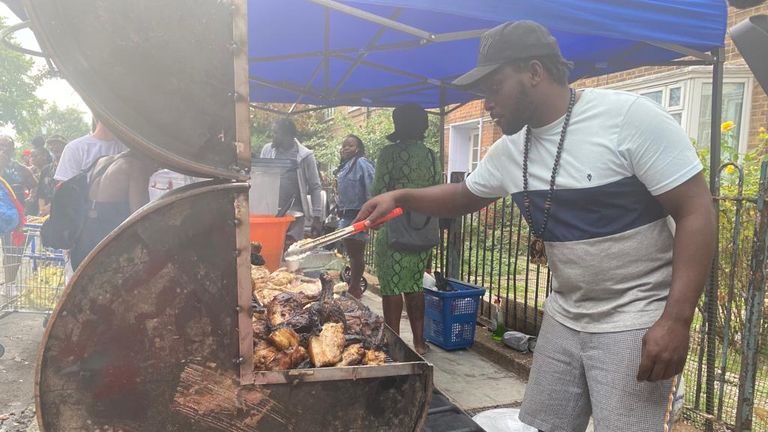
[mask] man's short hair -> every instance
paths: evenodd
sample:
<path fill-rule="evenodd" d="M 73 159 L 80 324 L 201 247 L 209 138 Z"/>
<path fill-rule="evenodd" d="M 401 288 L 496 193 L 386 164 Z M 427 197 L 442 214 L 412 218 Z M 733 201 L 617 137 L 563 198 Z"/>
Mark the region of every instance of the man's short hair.
<path fill-rule="evenodd" d="M 290 118 L 286 117 L 281 117 L 275 121 L 274 126 L 275 130 L 277 130 L 293 137 L 297 137 L 297 128 L 294 122 Z"/>
<path fill-rule="evenodd" d="M 512 62 L 509 64 L 516 70 L 526 70 L 529 66 L 530 62 L 535 60 L 539 62 L 547 74 L 554 82 L 560 85 L 568 85 L 570 72 L 573 67 L 573 63 L 566 60 L 560 56 L 544 56 L 542 57 L 534 57 Z"/>

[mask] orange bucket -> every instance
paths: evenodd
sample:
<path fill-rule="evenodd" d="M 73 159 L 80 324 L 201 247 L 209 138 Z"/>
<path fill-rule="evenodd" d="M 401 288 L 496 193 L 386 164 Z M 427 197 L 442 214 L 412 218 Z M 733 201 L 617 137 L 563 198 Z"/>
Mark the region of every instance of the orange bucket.
<path fill-rule="evenodd" d="M 292 216 L 287 215 L 282 217 L 266 216 L 250 216 L 250 238 L 251 242 L 259 242 L 262 246 L 261 254 L 265 261 L 267 267 L 270 271 L 274 271 L 278 269 L 280 265 L 283 252 L 286 235 L 289 225 L 296 219 Z"/>

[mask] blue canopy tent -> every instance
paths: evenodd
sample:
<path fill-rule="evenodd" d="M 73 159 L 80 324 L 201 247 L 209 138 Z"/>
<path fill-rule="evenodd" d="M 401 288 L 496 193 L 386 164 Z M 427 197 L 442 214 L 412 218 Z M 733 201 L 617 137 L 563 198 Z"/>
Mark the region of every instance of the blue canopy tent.
<path fill-rule="evenodd" d="M 717 168 L 719 163 L 722 56 L 727 17 L 727 6 L 725 0 L 536 0 L 388 0 L 240 0 L 248 2 L 250 102 L 280 102 L 293 104 L 290 113 L 297 113 L 296 105 L 387 107 L 413 101 L 427 108 L 439 108 L 444 115 L 446 106 L 478 99 L 478 95 L 453 88 L 451 81 L 474 66 L 480 36 L 485 30 L 508 20 L 530 19 L 547 26 L 560 43 L 564 56 L 575 63 L 572 79 L 605 74 L 645 65 L 692 64 L 713 64 L 712 167 Z M 1 0 L 24 20 L 26 16 L 21 0 Z"/>
<path fill-rule="evenodd" d="M 534 4 L 524 0 L 365 0 L 249 0 L 249 43 L 251 100 L 255 102 L 298 102 L 311 105 L 392 106 L 413 101 L 429 108 L 477 99 L 477 95 L 455 90 L 449 84 L 454 78 L 474 67 L 480 34 L 485 30 L 509 20 L 531 19 L 548 27 L 560 43 L 565 57 L 575 62 L 574 79 L 624 70 L 639 66 L 665 64 L 687 55 L 706 64 L 714 61 L 711 51 L 723 46 L 727 9 L 724 0 L 663 1 L 657 0 L 628 0 L 609 2 L 601 0 L 539 0 Z"/>
<path fill-rule="evenodd" d="M 251 102 L 279 102 L 292 104 L 289 113 L 298 113 L 296 105 L 389 107 L 409 102 L 418 103 L 427 108 L 439 108 L 443 118 L 446 106 L 479 99 L 478 95 L 454 88 L 450 81 L 475 66 L 480 35 L 486 30 L 506 21 L 524 19 L 534 20 L 548 27 L 560 43 L 564 56 L 575 63 L 572 80 L 615 72 L 645 65 L 713 65 L 713 90 L 711 166 L 711 186 L 720 162 L 720 124 L 722 93 L 722 55 L 727 19 L 727 3 L 723 0 L 624 0 L 608 2 L 600 0 L 472 0 L 248 0 L 249 21 L 250 97 Z"/>

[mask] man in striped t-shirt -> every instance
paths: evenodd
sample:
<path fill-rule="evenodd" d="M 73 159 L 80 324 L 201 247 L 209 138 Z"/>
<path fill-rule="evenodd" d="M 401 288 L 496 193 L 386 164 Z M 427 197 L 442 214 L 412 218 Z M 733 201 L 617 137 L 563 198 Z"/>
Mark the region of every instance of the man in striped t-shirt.
<path fill-rule="evenodd" d="M 482 36 L 477 67 L 453 82 L 460 86 L 471 86 L 486 96 L 486 109 L 504 133 L 464 183 L 395 191 L 375 197 L 364 206 L 358 218 L 376 219 L 397 206 L 436 216 L 455 216 L 477 210 L 510 193 L 530 226 L 532 259 L 551 266 L 553 283 L 520 416 L 521 420 L 545 432 L 584 432 L 591 415 L 597 432 L 629 432 L 662 431 L 668 419 L 667 405 L 675 377 L 682 372 L 687 353 L 691 319 L 705 283 L 714 248 L 715 217 L 698 158 L 683 129 L 661 107 L 646 98 L 629 93 L 600 89 L 572 90 L 567 84 L 571 64 L 563 59 L 556 41 L 544 27 L 529 21 L 502 24 Z M 670 228 L 669 217 L 676 223 L 675 236 Z"/>

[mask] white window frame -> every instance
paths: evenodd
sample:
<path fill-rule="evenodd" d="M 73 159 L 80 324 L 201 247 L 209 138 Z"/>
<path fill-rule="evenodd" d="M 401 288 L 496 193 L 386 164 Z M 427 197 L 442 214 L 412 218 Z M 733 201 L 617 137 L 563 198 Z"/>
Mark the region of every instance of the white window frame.
<path fill-rule="evenodd" d="M 753 77 L 724 77 L 723 84 L 735 83 L 744 85 L 744 94 L 742 104 L 741 119 L 727 119 L 723 118 L 722 121 L 732 120 L 739 123 L 739 135 L 738 139 L 739 149 L 739 153 L 743 155 L 747 152 L 750 126 L 749 122 L 751 117 Z M 701 96 L 703 92 L 704 84 L 711 84 L 711 77 L 707 78 L 695 78 L 693 88 L 694 100 L 700 102 L 691 107 L 691 118 L 699 120 L 701 111 Z M 687 131 L 696 139 L 699 135 L 699 122 L 695 121 Z M 706 146 L 709 147 L 709 142 Z"/>
<path fill-rule="evenodd" d="M 448 124 L 444 127 L 449 131 L 448 140 L 448 165 L 447 174 L 449 177 L 452 172 L 462 172 L 469 173 L 472 167 L 471 150 L 472 152 L 471 140 L 469 143 L 467 153 L 467 167 L 459 167 L 455 166 L 456 162 L 452 155 L 461 149 L 457 143 L 459 131 L 463 131 L 476 128 L 479 135 L 479 144 L 480 152 L 482 152 L 482 139 L 484 118 L 476 118 L 474 119 Z M 472 134 L 469 134 L 470 141 Z"/>
<path fill-rule="evenodd" d="M 468 172 L 471 172 L 475 170 L 481 159 L 482 147 L 482 122 L 478 127 L 477 131 L 470 133 L 469 138 L 469 149 L 470 153 L 469 158 L 469 167 Z M 475 147 L 475 137 L 477 137 L 477 147 Z"/>
<path fill-rule="evenodd" d="M 667 105 L 669 89 L 682 85 L 681 107 L 666 108 L 670 114 L 682 113 L 681 124 L 691 138 L 697 139 L 699 135 L 699 118 L 701 110 L 701 98 L 703 85 L 712 81 L 712 68 L 705 66 L 693 66 L 677 69 L 672 71 L 612 84 L 605 87 L 641 94 L 646 94 L 663 89 L 662 102 Z M 743 154 L 747 151 L 749 134 L 754 77 L 745 65 L 726 65 L 723 83 L 744 83 L 744 95 L 740 119 L 723 119 L 736 121 L 739 125 L 739 152 Z"/>

